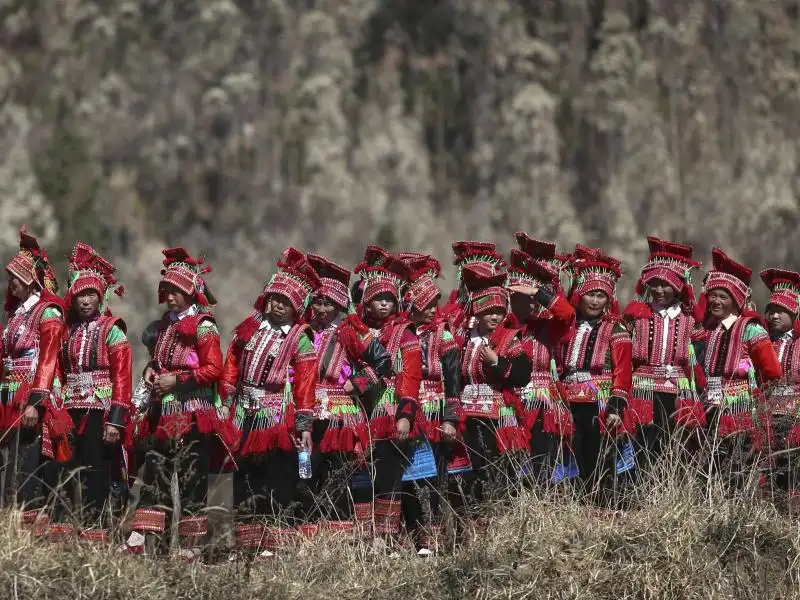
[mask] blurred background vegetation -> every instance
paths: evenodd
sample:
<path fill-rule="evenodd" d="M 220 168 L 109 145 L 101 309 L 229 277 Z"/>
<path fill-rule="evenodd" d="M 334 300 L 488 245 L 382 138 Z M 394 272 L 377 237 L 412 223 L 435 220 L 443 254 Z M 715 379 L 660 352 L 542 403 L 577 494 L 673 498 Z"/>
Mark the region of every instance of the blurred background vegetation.
<path fill-rule="evenodd" d="M 15 250 L 23 222 L 46 245 L 64 275 L 67 253 L 78 238 L 93 244 L 117 263 L 129 294 L 114 306 L 136 335 L 159 312 L 154 293 L 163 246 L 182 245 L 209 258 L 222 330 L 229 331 L 247 311 L 283 247 L 292 244 L 354 266 L 368 242 L 432 252 L 448 264 L 451 240 L 491 239 L 507 250 L 516 229 L 569 246 L 577 242 L 599 245 L 625 262 L 627 293 L 646 254 L 646 234 L 657 234 L 696 244 L 698 257 L 706 262 L 715 243 L 758 270 L 767 266 L 800 267 L 797 245 L 800 106 L 800 3 L 796 0 L 549 0 L 0 0 L 0 242 L 5 259 Z"/>

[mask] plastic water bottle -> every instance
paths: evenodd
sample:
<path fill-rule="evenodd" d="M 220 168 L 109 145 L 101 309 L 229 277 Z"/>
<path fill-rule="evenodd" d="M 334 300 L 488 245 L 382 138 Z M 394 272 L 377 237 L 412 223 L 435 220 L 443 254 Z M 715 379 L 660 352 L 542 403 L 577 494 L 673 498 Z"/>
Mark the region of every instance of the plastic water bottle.
<path fill-rule="evenodd" d="M 301 479 L 310 479 L 312 476 L 311 453 L 308 449 L 303 448 L 299 452 L 298 456 L 299 470 L 299 475 Z"/>

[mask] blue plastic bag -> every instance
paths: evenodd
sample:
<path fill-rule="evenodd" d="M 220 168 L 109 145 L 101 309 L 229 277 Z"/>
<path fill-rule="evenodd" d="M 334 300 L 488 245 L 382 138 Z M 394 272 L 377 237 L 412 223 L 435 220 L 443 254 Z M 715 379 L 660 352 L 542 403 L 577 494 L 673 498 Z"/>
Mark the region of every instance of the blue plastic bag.
<path fill-rule="evenodd" d="M 402 481 L 406 482 L 424 479 L 432 479 L 436 477 L 438 473 L 435 458 L 431 444 L 425 440 L 414 447 L 410 463 L 403 474 Z"/>

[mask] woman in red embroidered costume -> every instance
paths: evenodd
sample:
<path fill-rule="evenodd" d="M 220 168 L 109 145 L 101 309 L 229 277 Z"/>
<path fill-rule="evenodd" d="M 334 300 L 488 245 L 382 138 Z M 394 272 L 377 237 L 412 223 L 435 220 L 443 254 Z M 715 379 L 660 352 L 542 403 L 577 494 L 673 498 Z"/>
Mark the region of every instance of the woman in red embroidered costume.
<path fill-rule="evenodd" d="M 517 391 L 522 400 L 525 418 L 524 425 L 531 434 L 530 448 L 532 457 L 526 470 L 536 480 L 544 483 L 550 476 L 551 459 L 560 439 L 572 433 L 569 409 L 558 395 L 556 384 L 558 378 L 561 346 L 572 327 L 575 319 L 575 310 L 560 291 L 559 272 L 550 261 L 534 258 L 522 250 L 512 250 L 507 285 L 511 292 L 509 321 L 521 326 L 522 345 L 532 364 L 531 377 L 527 385 Z M 518 232 L 517 239 L 521 246 L 543 255 L 542 246 L 547 246 L 555 257 L 555 244 L 536 241 Z"/>
<path fill-rule="evenodd" d="M 50 398 L 57 366 L 57 357 L 63 320 L 63 302 L 57 295 L 58 285 L 47 255 L 33 236 L 29 235 L 23 226 L 20 235 L 20 249 L 6 267 L 9 279 L 5 305 L 8 321 L 2 335 L 3 376 L 0 382 L 0 444 L 8 447 L 8 460 L 5 471 L 3 497 L 5 505 L 19 505 L 23 510 L 22 518 L 24 526 L 32 526 L 45 499 L 41 484 L 45 474 L 45 465 L 41 458 L 54 458 L 52 441 L 54 437 L 63 437 L 68 431 L 57 424 L 62 420 L 53 418 L 54 413 Z"/>
<path fill-rule="evenodd" d="M 463 283 L 462 276 L 463 268 L 468 265 L 477 263 L 491 267 L 498 267 L 505 264 L 504 258 L 497 252 L 495 244 L 490 242 L 460 241 L 452 243 L 453 256 L 453 263 L 456 268 L 456 278 L 458 282 L 456 289 L 452 290 L 449 299 L 441 311 L 442 318 L 446 319 L 450 329 L 454 335 L 464 335 L 469 328 L 469 320 L 467 316 L 469 309 L 469 294 Z"/>
<path fill-rule="evenodd" d="M 213 436 L 220 431 L 220 420 L 224 415 L 216 385 L 223 370 L 219 333 L 209 308 L 217 303 L 203 277 L 212 269 L 201 259 L 192 258 L 183 247 L 163 250 L 165 258 L 158 290 L 159 301 L 169 308 L 160 321 L 152 358 L 144 373 L 145 383 L 153 394 L 138 425 L 137 437 L 150 440 L 152 445 L 145 457 L 143 484 L 139 505 L 134 515 L 128 547 L 132 552 L 144 552 L 146 533 L 164 534 L 167 527 L 167 512 L 159 507 L 172 505 L 170 488 L 171 474 L 177 470 L 181 512 L 178 530 L 182 550 L 180 556 L 186 560 L 198 560 L 201 555 L 200 545 L 208 530 L 208 518 L 203 512 L 207 504 L 209 465 Z"/>
<path fill-rule="evenodd" d="M 708 425 L 717 428 L 721 437 L 753 430 L 752 412 L 759 385 L 778 379 L 782 374 L 780 365 L 762 319 L 748 308 L 751 291 L 749 285 L 752 270 L 735 261 L 717 247 L 712 250 L 713 268 L 706 277 L 703 293 L 696 312 L 703 314 L 703 328 L 695 334 L 695 345 L 706 376 L 706 403 L 714 410 Z"/>
<path fill-rule="evenodd" d="M 641 428 L 640 464 L 650 463 L 659 457 L 674 435 L 677 427 L 698 428 L 705 420 L 704 411 L 697 392 L 696 378 L 703 384 L 702 371 L 697 363 L 691 339 L 695 326 L 694 314 L 695 300 L 691 278 L 691 271 L 699 267 L 700 263 L 692 259 L 692 246 L 648 236 L 650 255 L 648 263 L 643 267 L 636 288 L 637 298 L 627 306 L 623 316 L 633 337 L 633 396 L 626 411 L 627 428 L 632 431 Z"/>
<path fill-rule="evenodd" d="M 80 514 L 81 538 L 96 541 L 107 541 L 107 516 L 104 511 L 110 493 L 113 467 L 124 467 L 124 460 L 112 458 L 112 448 L 119 452 L 123 432 L 128 424 L 131 411 L 132 363 L 132 348 L 126 336 L 126 325 L 121 319 L 112 316 L 106 307 L 111 289 L 121 296 L 123 291 L 114 277 L 115 267 L 86 244 L 80 242 L 74 247 L 69 264 L 69 287 L 65 296 L 65 304 L 69 309 L 59 357 L 59 375 L 63 405 L 68 411 L 74 425 L 70 460 L 60 466 L 65 478 L 59 489 L 62 501 L 57 504 L 51 529 L 58 528 L 63 532 L 71 531 L 71 526 L 62 522 L 72 512 Z M 77 484 L 82 488 L 80 513 L 70 511 L 69 506 L 77 508 L 73 477 L 78 469 Z"/>
<path fill-rule="evenodd" d="M 465 420 L 463 438 L 473 470 L 457 478 L 464 481 L 464 509 L 473 514 L 490 496 L 487 486 L 492 483 L 492 491 L 500 491 L 507 480 L 507 474 L 500 472 L 495 462 L 501 454 L 519 451 L 528 452 L 530 433 L 520 424 L 524 416 L 520 398 L 516 392 L 530 381 L 532 363 L 522 347 L 519 329 L 509 329 L 503 325 L 508 309 L 508 292 L 504 286 L 508 274 L 504 264 L 496 265 L 480 262 L 474 262 L 463 267 L 461 276 L 464 287 L 469 296 L 466 315 L 468 328 L 459 340 L 462 351 L 462 390 L 460 398 L 461 416 Z"/>
<path fill-rule="evenodd" d="M 800 313 L 800 273 L 779 269 L 768 269 L 761 272 L 761 278 L 771 293 L 765 312 L 770 337 L 784 374 L 772 391 L 769 398 L 770 418 L 771 465 L 770 473 L 772 482 L 778 489 L 788 493 L 792 504 L 795 508 L 800 502 L 800 463 L 795 454 L 800 445 L 800 346 L 797 342 L 800 337 L 800 323 L 797 318 Z"/>
<path fill-rule="evenodd" d="M 630 336 L 620 320 L 616 297 L 616 284 L 622 273 L 619 261 L 604 255 L 598 250 L 578 246 L 573 256 L 574 278 L 569 300 L 576 308 L 576 322 L 565 346 L 560 388 L 562 396 L 570 407 L 574 424 L 574 435 L 565 453 L 566 477 L 580 476 L 588 493 L 596 489 L 598 484 L 604 484 L 617 475 L 616 453 L 603 451 L 605 433 L 625 434 L 623 423 L 624 412 L 630 398 L 632 374 L 631 354 L 632 349 Z M 611 460 L 600 460 L 606 454 Z"/>
<path fill-rule="evenodd" d="M 382 386 L 382 378 L 391 375 L 391 359 L 377 337 L 354 313 L 348 314 L 353 308 L 348 289 L 350 282 L 350 271 L 318 255 L 309 255 L 308 259 L 320 278 L 321 286 L 311 299 L 309 323 L 314 333 L 314 345 L 319 361 L 314 418 L 314 488 L 318 497 L 328 497 L 331 501 L 319 503 L 329 526 L 340 531 L 353 529 L 351 494 L 356 504 L 369 502 L 369 497 L 362 497 L 363 489 L 351 489 L 349 476 L 353 470 L 354 459 L 361 458 L 370 445 L 369 425 L 364 407 L 365 398 L 377 393 Z M 335 472 L 337 477 L 328 477 Z"/>
<path fill-rule="evenodd" d="M 559 253 L 554 242 L 543 241 L 532 238 L 524 232 L 515 232 L 515 237 L 519 250 L 531 257 L 535 262 L 544 266 L 550 271 L 558 274 L 557 280 L 553 283 L 558 284 L 557 289 L 566 296 L 566 291 L 571 290 L 572 274 L 570 267 L 572 255 Z M 537 310 L 546 314 L 547 310 L 538 305 Z"/>
<path fill-rule="evenodd" d="M 461 361 L 459 344 L 450 331 L 448 323 L 437 310 L 441 294 L 436 282 L 441 270 L 439 262 L 427 255 L 406 253 L 400 255 L 411 271 L 403 301 L 410 311 L 410 320 L 415 325 L 422 352 L 422 380 L 415 429 L 422 434 L 416 447 L 412 450 L 411 463 L 404 476 L 403 512 L 407 530 L 412 533 L 420 556 L 427 556 L 437 552 L 442 536 L 442 498 L 447 492 L 443 487 L 446 462 L 449 456 L 450 442 L 455 438 L 460 421 Z"/>
<path fill-rule="evenodd" d="M 800 273 L 779 269 L 768 269 L 761 272 L 761 277 L 771 294 L 765 313 L 771 340 L 784 374 L 772 391 L 769 398 L 771 437 L 770 475 L 773 483 L 778 489 L 788 493 L 794 508 L 800 503 L 800 463 L 795 454 L 800 445 L 800 346 L 797 342 L 800 337 L 800 323 L 797 318 L 800 313 Z"/>
<path fill-rule="evenodd" d="M 259 558 L 271 557 L 281 536 L 289 533 L 278 529 L 278 520 L 295 520 L 288 510 L 296 498 L 298 475 L 297 445 L 311 451 L 313 414 L 317 381 L 317 361 L 311 328 L 300 320 L 311 294 L 321 285 L 318 276 L 304 255 L 293 248 L 288 248 L 278 263 L 279 270 L 262 290 L 250 315 L 235 328 L 233 340 L 228 349 L 222 380 L 222 390 L 234 424 L 242 436 L 239 449 L 239 467 L 234 476 L 234 503 L 238 524 L 236 531 L 237 545 L 240 550 L 256 551 Z M 271 521 L 270 528 L 265 527 L 265 517 Z"/>
<path fill-rule="evenodd" d="M 750 461 L 746 448 L 748 438 L 754 435 L 753 413 L 760 401 L 761 387 L 782 377 L 781 366 L 761 317 L 749 308 L 751 269 L 735 261 L 719 248 L 712 248 L 713 269 L 706 276 L 704 287 L 696 312 L 702 320 L 704 326 L 693 335 L 693 342 L 706 379 L 705 401 L 712 466 L 720 473 L 723 458 L 736 470 Z M 741 473 L 731 473 L 730 481 L 736 485 L 741 484 Z"/>
<path fill-rule="evenodd" d="M 414 436 L 422 371 L 422 354 L 418 338 L 406 314 L 398 313 L 401 290 L 409 273 L 407 265 L 381 248 L 371 246 L 366 249 L 364 259 L 354 270 L 362 278 L 361 301 L 358 312 L 364 322 L 380 340 L 390 356 L 392 369 L 390 377 L 385 378 L 385 387 L 381 393 L 370 398 L 369 416 L 372 448 L 374 508 L 369 504 L 356 504 L 355 518 L 365 527 L 374 521 L 374 534 L 383 537 L 391 537 L 399 534 L 401 527 L 401 480 L 407 461 L 405 453 L 409 439 Z"/>

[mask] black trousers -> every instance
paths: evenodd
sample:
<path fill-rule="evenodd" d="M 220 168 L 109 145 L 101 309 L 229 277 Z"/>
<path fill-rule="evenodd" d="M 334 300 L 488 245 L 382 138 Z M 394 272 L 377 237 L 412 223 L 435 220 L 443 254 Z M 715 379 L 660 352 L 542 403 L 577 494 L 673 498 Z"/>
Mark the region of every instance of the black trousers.
<path fill-rule="evenodd" d="M 500 454 L 497 444 L 497 423 L 491 419 L 483 418 L 467 417 L 463 438 L 472 466 L 472 471 L 457 475 L 450 480 L 451 504 L 459 514 L 470 517 L 477 516 L 486 502 L 506 496 L 512 480 L 508 462 Z"/>
<path fill-rule="evenodd" d="M 329 422 L 325 420 L 314 421 L 312 435 L 314 450 L 312 456 L 312 478 L 308 486 L 300 486 L 306 520 L 311 521 L 322 519 L 337 521 L 344 521 L 352 519 L 354 503 L 362 503 L 371 501 L 371 491 L 367 489 L 352 489 L 351 480 L 357 469 L 350 455 L 340 452 L 323 453 L 319 451 L 319 446 L 327 430 Z"/>
<path fill-rule="evenodd" d="M 36 426 L 31 428 L 23 427 L 7 431 L 4 435 L 8 436 L 7 459 L 3 466 L 3 490 L 2 497 L 4 507 L 16 506 L 24 510 L 37 510 L 43 507 L 50 488 L 56 480 L 53 470 L 55 464 L 41 456 L 42 444 L 40 423 Z"/>
<path fill-rule="evenodd" d="M 55 500 L 53 522 L 63 522 L 73 517 L 85 528 L 94 527 L 104 528 L 109 524 L 104 517 L 104 509 L 109 501 L 111 485 L 112 452 L 120 450 L 117 445 L 111 446 L 103 440 L 105 425 L 103 410 L 70 410 L 76 432 L 71 439 L 73 455 L 68 463 L 58 465 L 59 482 L 54 492 Z M 78 489 L 80 489 L 80 504 L 78 504 Z M 77 433 L 82 426 L 82 433 Z"/>
<path fill-rule="evenodd" d="M 411 533 L 419 547 L 425 545 L 425 540 L 420 539 L 420 533 L 427 529 L 438 527 L 442 524 L 443 508 L 447 494 L 447 463 L 450 455 L 451 443 L 445 442 L 432 445 L 438 473 L 436 477 L 403 483 L 403 491 L 401 500 L 403 517 L 407 532 Z"/>
<path fill-rule="evenodd" d="M 266 518 L 294 523 L 298 521 L 301 515 L 300 507 L 297 501 L 297 490 L 299 481 L 297 452 L 293 450 L 289 452 L 275 449 L 265 454 L 242 457 L 237 460 L 238 468 L 233 477 L 233 500 L 237 521 L 260 520 Z M 247 417 L 242 428 L 242 445 L 252 429 L 253 417 Z"/>
<path fill-rule="evenodd" d="M 548 484 L 555 462 L 559 446 L 559 438 L 544 431 L 544 410 L 542 410 L 531 428 L 530 455 L 526 462 L 527 481 L 543 486 Z"/>
<path fill-rule="evenodd" d="M 402 488 L 402 475 L 409 462 L 408 453 L 409 447 L 408 443 L 401 443 L 390 440 L 381 440 L 376 442 L 372 450 L 371 458 L 374 471 L 373 478 L 373 492 L 376 500 L 390 500 L 399 501 Z"/>
<path fill-rule="evenodd" d="M 143 484 L 139 504 L 139 508 L 162 507 L 173 510 L 171 483 L 173 473 L 177 473 L 182 516 L 201 515 L 207 506 L 210 440 L 208 435 L 200 434 L 194 423 L 191 431 L 181 439 L 162 443 L 157 443 L 146 452 L 144 469 Z"/>
<path fill-rule="evenodd" d="M 261 520 L 266 517 L 273 521 L 287 521 L 293 525 L 299 518 L 299 507 L 296 501 L 296 491 L 298 480 L 298 468 L 296 451 L 288 452 L 280 450 L 273 450 L 264 455 L 244 457 L 237 460 L 239 468 L 233 475 L 233 497 L 237 521 Z"/>
<path fill-rule="evenodd" d="M 678 429 L 674 417 L 676 409 L 677 395 L 668 393 L 655 392 L 653 402 L 653 423 L 641 427 L 637 449 L 637 465 L 645 472 L 650 470 L 655 462 L 668 450 L 675 439 Z"/>
<path fill-rule="evenodd" d="M 719 420 L 721 415 L 717 407 L 713 407 L 707 411 L 707 426 L 701 439 L 704 458 L 700 472 L 703 477 L 717 480 L 730 491 L 740 490 L 744 488 L 748 479 L 752 474 L 752 469 L 758 462 L 758 453 L 754 450 L 751 437 L 747 432 L 738 433 L 721 438 L 718 435 Z"/>
<path fill-rule="evenodd" d="M 594 402 L 572 403 L 570 407 L 575 427 L 575 431 L 572 441 L 571 451 L 579 470 L 584 497 L 590 502 L 613 508 L 624 508 L 629 495 L 630 487 L 634 482 L 635 473 L 631 472 L 616 475 L 616 464 L 619 453 L 619 445 L 621 441 L 601 433 L 599 420 L 600 416 L 598 404 Z"/>
<path fill-rule="evenodd" d="M 769 450 L 770 481 L 775 488 L 784 492 L 795 492 L 800 491 L 800 448 L 789 446 L 788 441 L 789 433 L 797 423 L 792 415 L 774 414 L 771 422 L 773 443 Z"/>

